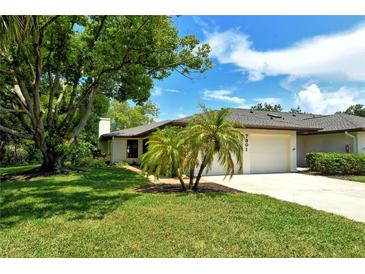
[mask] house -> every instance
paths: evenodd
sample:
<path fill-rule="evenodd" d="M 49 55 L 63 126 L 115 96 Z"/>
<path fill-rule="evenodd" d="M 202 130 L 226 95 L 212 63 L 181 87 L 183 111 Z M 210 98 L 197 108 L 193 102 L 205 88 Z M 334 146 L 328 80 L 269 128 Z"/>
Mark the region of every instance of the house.
<path fill-rule="evenodd" d="M 243 173 L 295 172 L 298 166 L 305 166 L 305 153 L 314 152 L 364 153 L 365 153 L 365 118 L 346 114 L 323 115 L 309 114 L 300 114 L 281 112 L 261 111 L 245 109 L 230 108 L 228 119 L 243 125 L 240 129 L 244 135 Z M 125 161 L 139 163 L 139 157 L 148 149 L 147 144 L 150 134 L 155 130 L 169 125 L 184 126 L 189 122 L 191 116 L 180 119 L 164 121 L 122 130 L 110 132 L 110 120 L 102 118 L 99 125 L 99 132 L 101 148 L 108 156 L 111 162 Z M 208 174 L 213 175 L 226 174 L 224 169 L 216 160 Z"/>

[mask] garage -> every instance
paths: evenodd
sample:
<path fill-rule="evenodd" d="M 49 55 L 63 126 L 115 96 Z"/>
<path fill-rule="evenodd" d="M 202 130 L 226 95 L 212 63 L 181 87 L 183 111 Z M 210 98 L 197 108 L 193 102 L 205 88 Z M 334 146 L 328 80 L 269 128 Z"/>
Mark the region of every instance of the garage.
<path fill-rule="evenodd" d="M 291 141 L 291 135 L 281 135 L 277 134 L 273 135 L 265 134 L 251 134 L 249 139 L 250 141 L 249 151 L 250 167 L 250 173 L 263 173 L 286 172 L 290 172 L 290 163 L 291 151 L 290 147 Z"/>
<path fill-rule="evenodd" d="M 216 157 L 215 155 L 214 160 L 211 166 L 211 169 L 207 169 L 208 173 L 204 173 L 204 175 L 222 175 L 226 174 L 226 171 L 223 165 L 221 165 L 219 161 L 217 155 Z M 233 174 L 238 174 L 243 173 L 239 171 L 239 167 L 236 160 L 236 157 L 233 156 L 233 160 L 235 164 L 235 173 Z M 196 174 L 198 170 L 197 168 L 196 172 Z"/>

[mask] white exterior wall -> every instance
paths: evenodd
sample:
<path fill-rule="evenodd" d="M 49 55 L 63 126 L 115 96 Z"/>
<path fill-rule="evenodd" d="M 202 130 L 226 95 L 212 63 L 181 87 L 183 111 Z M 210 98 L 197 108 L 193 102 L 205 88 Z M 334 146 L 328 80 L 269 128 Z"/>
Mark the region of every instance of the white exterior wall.
<path fill-rule="evenodd" d="M 360 153 L 365 154 L 365 132 L 358 132 L 356 133 L 357 141 L 357 152 Z"/>
<path fill-rule="evenodd" d="M 334 133 L 332 134 L 327 134 L 305 135 L 299 135 L 297 140 L 298 144 L 298 166 L 305 166 L 305 154 L 312 152 L 330 152 L 347 153 L 346 146 L 348 145 L 351 153 L 355 153 L 358 151 L 358 147 L 361 147 L 362 141 L 356 146 L 356 141 L 352 140 L 354 139 L 344 133 Z M 350 132 L 351 135 L 355 136 L 360 133 L 354 133 Z"/>
<path fill-rule="evenodd" d="M 131 163 L 134 162 L 140 163 L 139 159 L 140 157 L 143 153 L 143 140 L 148 138 L 123 138 L 113 137 L 112 141 L 112 151 L 111 162 L 117 162 L 126 161 Z M 127 140 L 138 140 L 138 158 L 127 158 Z"/>
<path fill-rule="evenodd" d="M 203 173 L 203 175 L 211 175 L 209 176 L 218 175 L 225 175 L 226 172 L 224 166 L 219 163 L 218 158 L 219 157 L 215 156 L 211 168 L 209 168 L 207 167 Z M 235 170 L 234 174 L 240 174 L 243 172 L 240 172 L 236 157 L 233 157 L 233 159 L 235 166 Z M 198 172 L 199 168 L 196 168 L 195 171 L 195 176 Z M 199 157 L 200 159 L 201 162 L 201 157 Z"/>

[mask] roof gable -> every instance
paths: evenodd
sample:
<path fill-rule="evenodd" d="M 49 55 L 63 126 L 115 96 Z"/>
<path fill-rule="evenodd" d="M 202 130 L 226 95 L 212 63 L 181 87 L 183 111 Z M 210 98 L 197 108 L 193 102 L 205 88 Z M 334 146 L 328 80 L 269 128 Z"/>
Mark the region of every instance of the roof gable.
<path fill-rule="evenodd" d="M 135 127 L 121 130 L 112 132 L 105 134 L 101 135 L 100 138 L 102 139 L 114 137 L 140 137 L 145 135 L 152 131 L 156 130 L 156 129 L 169 124 L 172 122 L 170 120 L 166 120 L 164 121 L 155 122 L 150 124 Z"/>

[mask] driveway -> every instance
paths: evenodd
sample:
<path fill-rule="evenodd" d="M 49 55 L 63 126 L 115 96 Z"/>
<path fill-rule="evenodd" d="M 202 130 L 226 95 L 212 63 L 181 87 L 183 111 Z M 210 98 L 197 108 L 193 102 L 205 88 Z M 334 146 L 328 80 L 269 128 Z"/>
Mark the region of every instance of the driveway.
<path fill-rule="evenodd" d="M 344 216 L 357 221 L 365 222 L 365 183 L 360 183 L 330 178 L 322 176 L 318 176 L 295 173 L 282 173 L 278 174 L 262 174 L 234 175 L 230 181 L 228 176 L 225 180 L 223 176 L 205 176 L 204 180 L 216 183 L 250 193 L 263 194 L 282 200 L 292 202 Z"/>

